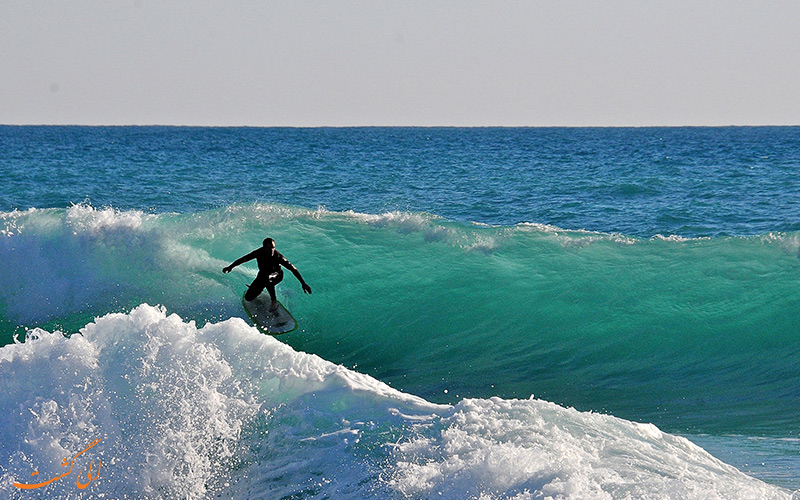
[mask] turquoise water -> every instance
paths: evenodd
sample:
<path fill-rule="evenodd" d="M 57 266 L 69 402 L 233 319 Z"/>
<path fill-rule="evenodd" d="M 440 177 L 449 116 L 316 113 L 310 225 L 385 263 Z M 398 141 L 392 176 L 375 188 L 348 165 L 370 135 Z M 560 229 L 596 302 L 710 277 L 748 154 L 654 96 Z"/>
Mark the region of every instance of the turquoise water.
<path fill-rule="evenodd" d="M 156 453 L 172 475 L 109 472 L 108 491 L 138 491 L 144 495 L 278 497 L 479 498 L 589 497 L 600 491 L 614 498 L 785 498 L 800 485 L 799 389 L 800 230 L 797 128 L 635 129 L 243 129 L 0 127 L 6 187 L 0 193 L 0 331 L 5 343 L 0 368 L 9 391 L 2 402 L 9 419 L 0 438 L 0 474 L 18 479 L 22 465 L 48 459 L 43 442 L 69 443 L 104 435 L 104 457 L 134 463 Z M 276 340 L 249 332 L 239 297 L 256 270 L 247 264 L 224 276 L 220 268 L 257 246 L 269 234 L 315 291 L 306 296 L 289 273 L 278 292 L 301 326 Z M 675 436 L 683 436 L 765 485 L 719 463 Z M 147 432 L 149 424 L 176 438 L 168 447 Z M 172 381 L 212 399 L 175 392 Z M 188 421 L 198 425 L 193 436 L 178 432 Z M 508 462 L 528 464 L 510 477 Z M 45 329 L 18 345 L 30 327 Z M 231 453 L 216 461 L 221 442 Z"/>

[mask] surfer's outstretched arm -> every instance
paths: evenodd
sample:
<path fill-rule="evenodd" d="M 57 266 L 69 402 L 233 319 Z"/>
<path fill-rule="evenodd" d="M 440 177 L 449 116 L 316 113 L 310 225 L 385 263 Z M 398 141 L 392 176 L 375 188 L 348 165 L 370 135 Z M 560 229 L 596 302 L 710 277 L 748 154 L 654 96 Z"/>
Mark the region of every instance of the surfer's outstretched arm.
<path fill-rule="evenodd" d="M 236 260 L 228 266 L 223 268 L 223 273 L 229 273 L 235 267 L 239 265 L 249 261 L 255 258 L 258 250 L 256 250 Z"/>
<path fill-rule="evenodd" d="M 303 291 L 308 294 L 312 293 L 311 289 L 304 280 L 296 267 L 287 261 L 285 267 L 290 271 L 291 271 L 301 284 Z"/>

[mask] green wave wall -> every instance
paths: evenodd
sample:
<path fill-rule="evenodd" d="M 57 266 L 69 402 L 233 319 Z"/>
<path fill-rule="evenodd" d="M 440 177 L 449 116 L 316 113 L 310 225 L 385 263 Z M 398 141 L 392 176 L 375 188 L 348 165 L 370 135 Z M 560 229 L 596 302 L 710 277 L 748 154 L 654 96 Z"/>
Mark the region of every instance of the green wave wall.
<path fill-rule="evenodd" d="M 2 327 L 7 342 L 24 328 L 55 325 L 69 334 L 93 316 L 131 308 L 143 302 L 157 303 L 201 323 L 231 316 L 246 317 L 238 298 L 255 273 L 254 262 L 223 276 L 220 268 L 259 245 L 264 236 L 276 238 L 278 250 L 297 266 L 315 293 L 305 296 L 290 272 L 279 287 L 279 296 L 296 317 L 301 328 L 280 338 L 290 345 L 379 378 L 397 388 L 437 402 L 453 402 L 469 397 L 540 398 L 585 410 L 607 412 L 627 419 L 651 422 L 670 432 L 797 435 L 800 403 L 800 267 L 798 233 L 779 233 L 740 238 L 684 239 L 671 237 L 631 238 L 624 235 L 574 231 L 539 225 L 491 226 L 450 222 L 429 214 L 410 213 L 364 214 L 267 205 L 234 205 L 220 210 L 191 214 L 150 214 L 77 206 L 67 209 L 4 213 L 0 250 L 3 261 Z"/>

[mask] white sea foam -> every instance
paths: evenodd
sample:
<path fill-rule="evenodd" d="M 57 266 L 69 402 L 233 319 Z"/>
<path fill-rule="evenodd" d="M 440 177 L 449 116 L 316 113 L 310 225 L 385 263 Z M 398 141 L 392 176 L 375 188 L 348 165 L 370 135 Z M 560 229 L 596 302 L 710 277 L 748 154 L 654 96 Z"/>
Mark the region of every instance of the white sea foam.
<path fill-rule="evenodd" d="M 716 498 L 787 498 L 788 494 L 751 479 L 714 458 L 684 438 L 664 434 L 652 425 L 635 423 L 604 415 L 580 412 L 543 401 L 504 400 L 494 398 L 487 400 L 465 400 L 438 423 L 441 429 L 433 434 L 414 438 L 398 446 L 397 471 L 392 484 L 410 497 L 463 498 L 511 498 L 520 499 L 561 498 L 602 499 L 635 498 L 709 499 Z"/>
<path fill-rule="evenodd" d="M 34 329 L 23 342 L 0 348 L 0 379 L 5 387 L 0 398 L 0 495 L 11 498 L 278 498 L 291 495 L 304 498 L 564 498 L 790 498 L 788 493 L 751 478 L 717 460 L 687 440 L 662 433 L 652 425 L 637 424 L 609 416 L 581 412 L 538 400 L 467 399 L 453 407 L 433 404 L 394 389 L 374 379 L 293 349 L 236 318 L 199 328 L 160 307 L 141 305 L 128 314 L 115 313 L 98 319 L 70 337 Z M 11 483 L 38 483 L 63 473 L 62 459 L 74 457 L 97 438 L 101 442 L 75 459 L 75 473 L 40 488 L 22 491 Z M 99 460 L 103 464 L 98 476 L 85 490 L 77 489 L 76 479 L 84 480 Z"/>
<path fill-rule="evenodd" d="M 217 273 L 225 263 L 211 257 L 203 247 L 185 243 L 186 232 L 196 231 L 192 223 L 170 224 L 167 215 L 151 215 L 136 211 L 119 211 L 111 208 L 99 209 L 86 205 L 74 205 L 66 210 L 47 209 L 5 213 L 0 221 L 4 237 L 0 239 L 0 286 L 4 291 L 0 300 L 4 316 L 15 324 L 32 325 L 89 311 L 107 311 L 135 305 L 154 292 L 175 297 L 218 298 L 225 291 L 219 280 L 220 274 L 208 275 L 211 268 Z"/>

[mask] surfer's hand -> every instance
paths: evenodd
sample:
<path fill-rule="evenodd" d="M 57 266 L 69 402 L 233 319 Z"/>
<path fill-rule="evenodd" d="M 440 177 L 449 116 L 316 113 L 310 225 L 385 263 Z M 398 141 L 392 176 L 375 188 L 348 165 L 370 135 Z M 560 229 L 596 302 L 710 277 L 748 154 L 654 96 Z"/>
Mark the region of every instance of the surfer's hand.
<path fill-rule="evenodd" d="M 228 267 L 224 267 L 222 271 L 224 275 L 226 273 L 230 273 L 232 269 L 232 266 L 226 266 Z"/>
<path fill-rule="evenodd" d="M 308 294 L 311 294 L 312 292 L 311 288 L 306 284 L 304 283 L 303 282 L 302 287 L 303 291 Z"/>

